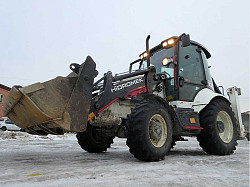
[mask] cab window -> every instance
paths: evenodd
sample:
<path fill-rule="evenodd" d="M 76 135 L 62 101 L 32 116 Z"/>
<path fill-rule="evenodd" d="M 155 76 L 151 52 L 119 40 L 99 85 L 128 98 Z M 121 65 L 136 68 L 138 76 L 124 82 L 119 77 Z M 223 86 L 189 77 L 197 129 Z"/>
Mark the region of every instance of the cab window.
<path fill-rule="evenodd" d="M 195 96 L 200 90 L 204 88 L 204 84 L 201 82 L 205 80 L 204 72 L 204 68 L 200 50 L 198 50 L 198 46 L 192 45 L 186 47 L 182 47 L 180 43 L 179 52 L 179 56 L 178 69 L 179 79 L 183 80 L 181 85 L 179 82 L 179 98 L 180 100 L 189 101 L 193 101 Z"/>
<path fill-rule="evenodd" d="M 171 100 L 176 99 L 176 94 L 174 86 L 174 63 L 169 63 L 169 64 L 164 66 L 163 64 L 163 60 L 166 59 L 172 60 L 173 62 L 174 56 L 174 47 L 166 49 L 162 49 L 154 53 L 150 58 L 150 66 L 154 66 L 156 70 L 156 73 L 161 73 L 165 74 L 167 78 L 164 82 L 165 86 L 165 92 L 167 100 Z M 140 69 L 144 69 L 147 68 L 147 62 L 145 59 L 141 65 Z"/>
<path fill-rule="evenodd" d="M 174 48 L 171 48 L 167 49 L 162 49 L 158 51 L 153 54 L 152 55 L 150 58 L 150 66 L 154 66 L 156 69 L 156 73 L 167 72 L 171 71 L 169 69 L 168 71 L 168 66 L 165 66 L 165 68 L 162 64 L 163 59 L 166 58 L 172 58 L 173 60 L 174 56 Z M 140 67 L 140 69 L 144 69 L 147 68 L 147 62 L 148 61 L 144 60 Z"/>
<path fill-rule="evenodd" d="M 201 84 L 201 81 L 204 80 L 204 74 L 203 65 L 200 53 L 196 51 L 197 47 L 197 46 L 192 45 L 187 47 L 182 47 L 180 52 L 179 63 L 179 76 L 180 76 L 184 77 L 184 81 L 188 83 L 199 84 Z"/>
<path fill-rule="evenodd" d="M 209 68 L 207 59 L 205 53 L 202 51 L 201 53 L 204 66 L 205 73 L 207 82 L 208 84 L 208 88 L 214 91 L 214 87 L 212 79 Z"/>

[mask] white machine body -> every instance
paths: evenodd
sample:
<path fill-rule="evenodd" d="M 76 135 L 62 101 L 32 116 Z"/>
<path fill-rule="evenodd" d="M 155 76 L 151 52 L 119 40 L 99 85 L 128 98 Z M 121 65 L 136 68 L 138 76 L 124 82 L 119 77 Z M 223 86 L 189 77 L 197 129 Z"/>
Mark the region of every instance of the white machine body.
<path fill-rule="evenodd" d="M 216 97 L 221 97 L 227 100 L 231 105 L 231 107 L 235 115 L 237 121 L 237 125 L 238 129 L 237 128 L 238 136 L 238 137 L 243 138 L 245 137 L 244 131 L 244 127 L 242 121 L 238 96 L 240 92 L 240 89 L 236 87 L 232 87 L 227 90 L 228 96 L 229 94 L 229 99 L 223 95 L 221 94 L 216 93 L 213 91 L 207 88 L 205 88 L 198 92 L 193 102 L 181 101 L 171 101 L 170 104 L 172 106 L 175 108 L 190 108 L 194 110 L 194 112 L 195 112 L 199 113 L 202 109 L 210 103 L 210 101 Z"/>

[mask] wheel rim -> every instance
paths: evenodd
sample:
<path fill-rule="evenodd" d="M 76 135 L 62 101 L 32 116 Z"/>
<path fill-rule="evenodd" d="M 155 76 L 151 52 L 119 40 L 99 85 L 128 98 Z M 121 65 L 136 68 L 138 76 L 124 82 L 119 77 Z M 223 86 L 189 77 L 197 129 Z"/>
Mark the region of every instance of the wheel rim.
<path fill-rule="evenodd" d="M 156 114 L 152 116 L 149 122 L 149 135 L 151 143 L 156 147 L 161 147 L 165 144 L 167 137 L 167 127 L 165 119 L 159 114 Z"/>
<path fill-rule="evenodd" d="M 231 118 L 227 112 L 225 111 L 220 111 L 217 116 L 217 129 L 219 133 L 219 135 L 221 139 L 223 142 L 228 143 L 232 140 L 233 136 L 233 124 Z"/>

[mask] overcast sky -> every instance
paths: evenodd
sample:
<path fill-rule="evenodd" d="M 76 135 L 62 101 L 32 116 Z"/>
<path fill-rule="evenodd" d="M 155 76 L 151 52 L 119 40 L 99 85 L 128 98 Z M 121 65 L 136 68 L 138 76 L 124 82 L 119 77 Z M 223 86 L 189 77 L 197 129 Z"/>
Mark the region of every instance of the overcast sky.
<path fill-rule="evenodd" d="M 147 35 L 151 35 L 150 46 L 154 46 L 167 38 L 185 33 L 190 34 L 191 38 L 207 47 L 212 55 L 209 61 L 211 73 L 218 85 L 223 85 L 225 89 L 232 86 L 241 87 L 243 94 L 240 98 L 242 111 L 250 110 L 249 107 L 249 0 L 161 0 L 153 1 L 142 0 L 138 1 L 126 0 L 99 1 L 69 0 L 0 0 L 0 83 L 8 86 L 19 85 L 25 86 L 39 81 L 43 82 L 59 75 L 65 76 L 70 73 L 69 64 L 73 62 L 83 63 L 87 55 L 91 55 L 97 64 L 97 68 L 99 72 L 99 77 L 110 70 L 114 73 L 127 71 L 129 63 L 138 58 L 139 54 L 145 50 L 145 39 Z"/>

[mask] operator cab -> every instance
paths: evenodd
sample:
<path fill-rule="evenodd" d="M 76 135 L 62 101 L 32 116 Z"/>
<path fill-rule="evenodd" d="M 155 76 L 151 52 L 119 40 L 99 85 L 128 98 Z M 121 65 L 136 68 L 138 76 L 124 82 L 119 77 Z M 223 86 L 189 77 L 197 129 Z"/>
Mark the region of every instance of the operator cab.
<path fill-rule="evenodd" d="M 163 74 L 167 77 L 164 81 L 165 87 L 165 93 L 166 99 L 170 101 L 175 100 L 188 101 L 192 102 L 199 91 L 204 88 L 208 88 L 214 90 L 213 84 L 208 65 L 207 59 L 211 56 L 209 52 L 203 46 L 196 42 L 190 41 L 189 36 L 185 35 L 188 36 L 183 39 L 183 37 L 173 37 L 169 39 L 164 41 L 159 45 L 155 47 L 150 50 L 150 66 L 154 66 L 157 74 Z M 148 68 L 147 62 L 148 55 L 144 51 L 140 56 L 143 60 L 140 65 L 140 69 L 144 69 Z"/>

